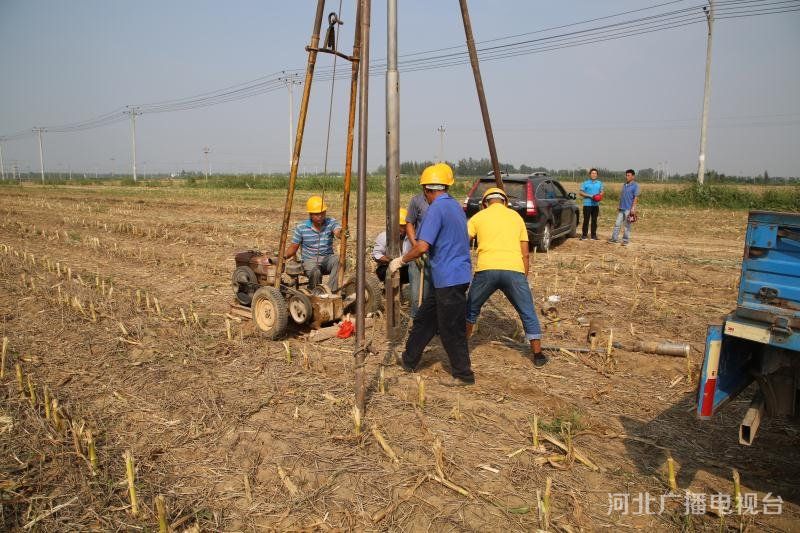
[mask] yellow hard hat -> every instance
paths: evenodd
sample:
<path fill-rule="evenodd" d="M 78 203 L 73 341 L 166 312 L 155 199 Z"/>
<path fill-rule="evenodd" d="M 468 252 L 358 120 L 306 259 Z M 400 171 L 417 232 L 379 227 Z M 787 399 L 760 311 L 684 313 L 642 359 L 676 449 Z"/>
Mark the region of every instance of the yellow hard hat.
<path fill-rule="evenodd" d="M 482 201 L 481 203 L 485 205 L 486 201 L 491 196 L 502 196 L 503 200 L 506 205 L 508 204 L 508 197 L 506 193 L 501 189 L 497 187 L 491 187 L 485 191 L 482 197 Z"/>
<path fill-rule="evenodd" d="M 327 207 L 324 202 L 322 197 L 316 195 L 309 198 L 306 204 L 308 213 L 313 214 L 321 213 L 327 211 Z"/>
<path fill-rule="evenodd" d="M 406 220 L 407 214 L 407 209 L 403 208 L 400 208 L 399 213 L 399 223 L 400 225 L 404 225 L 408 222 Z"/>
<path fill-rule="evenodd" d="M 451 186 L 454 182 L 454 176 L 452 168 L 445 163 L 436 163 L 438 164 L 431 165 L 424 169 L 421 175 L 419 184 L 424 186 L 433 185 Z"/>

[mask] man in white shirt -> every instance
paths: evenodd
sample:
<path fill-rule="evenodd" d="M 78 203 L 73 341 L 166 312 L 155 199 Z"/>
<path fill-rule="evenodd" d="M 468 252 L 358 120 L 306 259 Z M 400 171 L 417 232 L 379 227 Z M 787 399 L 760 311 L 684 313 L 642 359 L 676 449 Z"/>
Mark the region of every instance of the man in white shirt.
<path fill-rule="evenodd" d="M 387 254 L 387 240 L 386 231 L 383 231 L 376 237 L 372 255 L 377 264 L 375 273 L 381 281 L 385 281 L 386 273 L 391 258 Z M 398 238 L 402 239 L 401 253 L 404 254 L 411 249 L 411 244 L 406 235 L 406 221 L 407 211 L 404 207 L 399 209 L 399 225 Z M 401 284 L 409 283 L 408 270 L 407 265 L 400 269 L 401 280 Z"/>

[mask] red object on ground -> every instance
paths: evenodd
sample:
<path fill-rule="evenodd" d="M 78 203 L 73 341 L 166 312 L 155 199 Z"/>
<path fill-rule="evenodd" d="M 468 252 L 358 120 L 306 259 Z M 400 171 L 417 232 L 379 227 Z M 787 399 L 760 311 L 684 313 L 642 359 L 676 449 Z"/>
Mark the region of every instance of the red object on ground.
<path fill-rule="evenodd" d="M 336 336 L 339 338 L 346 339 L 352 336 L 355 331 L 355 328 L 353 322 L 349 320 L 345 320 L 340 324 L 339 329 Z"/>

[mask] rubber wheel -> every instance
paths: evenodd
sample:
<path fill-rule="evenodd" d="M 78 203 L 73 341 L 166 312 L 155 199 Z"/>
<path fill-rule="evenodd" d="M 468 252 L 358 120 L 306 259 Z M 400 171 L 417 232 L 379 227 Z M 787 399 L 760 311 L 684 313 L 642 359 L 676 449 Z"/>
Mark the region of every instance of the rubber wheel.
<path fill-rule="evenodd" d="M 276 339 L 285 332 L 288 322 L 289 315 L 286 302 L 283 296 L 277 288 L 270 286 L 262 286 L 254 293 L 251 306 L 252 312 L 252 318 L 257 330 L 265 337 L 271 339 Z"/>
<path fill-rule="evenodd" d="M 368 273 L 365 277 L 365 311 L 368 313 L 373 313 L 383 309 L 383 285 L 376 275 Z M 347 299 L 351 296 L 355 295 L 355 287 L 356 283 L 355 276 L 346 281 L 341 290 L 342 298 Z M 355 310 L 355 301 L 348 306 L 348 309 Z"/>
<path fill-rule="evenodd" d="M 307 323 L 313 315 L 313 308 L 310 300 L 305 294 L 292 294 L 288 300 L 288 311 L 293 321 L 300 325 Z"/>
<path fill-rule="evenodd" d="M 232 275 L 232 286 L 238 302 L 246 307 L 251 304 L 254 291 L 251 287 L 258 284 L 257 276 L 251 268 L 247 266 L 239 266 L 234 271 Z"/>
<path fill-rule="evenodd" d="M 573 222 L 570 228 L 570 230 L 567 236 L 569 238 L 573 238 L 577 236 L 577 231 L 578 221 L 579 215 L 576 213 L 574 213 L 573 220 Z"/>
<path fill-rule="evenodd" d="M 550 223 L 546 223 L 544 227 L 541 235 L 538 240 L 538 251 L 542 252 L 546 252 L 549 250 L 551 243 L 551 227 Z"/>

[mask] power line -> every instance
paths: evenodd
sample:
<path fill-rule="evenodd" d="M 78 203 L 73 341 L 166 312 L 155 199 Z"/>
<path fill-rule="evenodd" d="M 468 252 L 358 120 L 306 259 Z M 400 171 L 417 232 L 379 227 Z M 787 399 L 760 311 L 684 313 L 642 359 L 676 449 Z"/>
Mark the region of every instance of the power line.
<path fill-rule="evenodd" d="M 702 9 L 705 4 L 697 4 L 628 20 L 536 38 L 478 48 L 480 60 L 486 62 L 588 45 L 687 26 L 707 21 Z M 289 69 L 269 75 L 188 97 L 136 105 L 118 109 L 88 120 L 45 127 L 49 133 L 72 133 L 114 124 L 129 119 L 128 107 L 137 107 L 137 114 L 161 113 L 196 109 L 249 98 L 283 89 L 285 77 L 300 74 L 300 69 Z M 720 20 L 800 11 L 800 0 L 724 0 L 717 3 L 715 19 Z M 469 63 L 464 46 L 460 45 L 401 55 L 400 68 L 405 72 L 412 72 L 453 67 Z M 573 23 L 481 41 L 477 44 L 495 43 L 515 38 L 584 25 L 680 3 L 687 0 L 675 0 L 646 7 Z M 334 74 L 331 68 L 318 68 L 317 80 L 324 81 L 348 77 L 348 72 Z M 3 140 L 17 140 L 32 136 L 34 132 L 29 129 L 0 137 Z M 380 75 L 385 69 L 385 62 L 378 61 L 370 65 L 370 75 Z M 444 54 L 438 53 L 449 50 L 460 51 Z"/>

